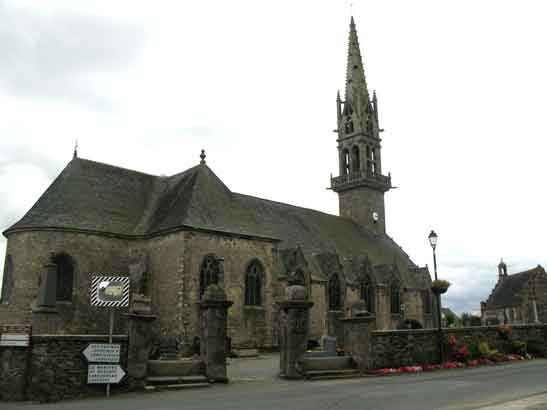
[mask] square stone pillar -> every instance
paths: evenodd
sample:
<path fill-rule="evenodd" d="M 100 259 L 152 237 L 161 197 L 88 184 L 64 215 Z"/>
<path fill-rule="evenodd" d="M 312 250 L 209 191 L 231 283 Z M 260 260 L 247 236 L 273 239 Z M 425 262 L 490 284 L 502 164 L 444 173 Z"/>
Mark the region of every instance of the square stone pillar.
<path fill-rule="evenodd" d="M 226 364 L 227 350 L 227 310 L 234 302 L 228 301 L 225 291 L 218 285 L 212 284 L 205 290 L 202 301 L 200 304 L 201 326 L 201 341 L 200 345 L 201 355 L 206 367 L 206 375 L 211 382 L 219 382 L 228 383 Z"/>
<path fill-rule="evenodd" d="M 302 374 L 298 370 L 298 362 L 307 349 L 307 345 L 309 334 L 309 310 L 313 306 L 313 302 L 307 300 L 307 290 L 304 286 L 294 285 L 286 288 L 285 301 L 277 302 L 282 312 L 280 350 L 280 376 L 285 378 L 292 379 L 303 378 Z"/>
<path fill-rule="evenodd" d="M 376 318 L 372 315 L 363 315 L 361 316 L 353 317 L 340 320 L 344 330 L 344 349 L 346 354 L 350 354 L 352 358 L 357 365 L 361 374 L 363 374 L 370 366 L 370 348 L 372 332 L 376 327 Z"/>
<path fill-rule="evenodd" d="M 152 324 L 156 317 L 155 315 L 132 312 L 125 315 L 128 320 L 128 333 L 129 341 L 128 352 L 127 373 L 129 381 L 129 385 L 132 390 L 145 390 L 149 356 L 152 345 L 153 335 L 151 329 Z"/>

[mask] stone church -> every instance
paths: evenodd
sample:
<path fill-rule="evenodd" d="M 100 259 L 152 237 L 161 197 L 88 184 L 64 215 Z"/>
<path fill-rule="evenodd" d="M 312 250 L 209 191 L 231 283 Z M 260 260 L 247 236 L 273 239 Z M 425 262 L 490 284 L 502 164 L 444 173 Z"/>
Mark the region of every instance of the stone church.
<path fill-rule="evenodd" d="M 56 303 L 50 313 L 57 333 L 93 333 L 107 331 L 108 321 L 105 309 L 91 307 L 89 299 L 90 276 L 100 274 L 131 276 L 132 292 L 148 296 L 151 300 L 152 312 L 159 318 L 154 322 L 156 338 L 176 338 L 189 346 L 199 333 L 199 302 L 205 288 L 212 283 L 221 284 L 234 304 L 229 311 L 229 333 L 233 346 L 266 348 L 278 345 L 278 311 L 275 302 L 281 299 L 288 284 L 299 283 L 306 286 L 314 303 L 310 319 L 311 338 L 338 333 L 336 318 L 346 315 L 350 305 L 361 300 L 375 316 L 377 329 L 394 329 L 409 321 L 427 328 L 433 326 L 431 280 L 427 268 L 417 266 L 386 232 L 384 196 L 392 187 L 391 176 L 383 171 L 377 97 L 367 87 L 355 24 L 352 17 L 350 26 L 345 95 L 337 97 L 337 132 L 339 176 L 331 177 L 330 187 L 339 197 L 339 216 L 233 192 L 222 181 L 207 164 L 204 151 L 199 164 L 173 176 L 156 176 L 80 158 L 76 154 L 29 211 L 16 223 L 3 232 L 7 240 L 0 318 L 0 323 L 30 323 L 48 265 L 56 281 Z M 117 312 L 116 331 L 123 331 L 125 322 L 121 312 Z"/>
<path fill-rule="evenodd" d="M 481 319 L 484 325 L 511 324 L 524 324 L 543 323 L 547 322 L 547 274 L 544 268 L 540 266 L 518 273 L 508 274 L 506 263 L 502 260 L 498 266 L 498 280 L 487 300 L 481 303 Z"/>

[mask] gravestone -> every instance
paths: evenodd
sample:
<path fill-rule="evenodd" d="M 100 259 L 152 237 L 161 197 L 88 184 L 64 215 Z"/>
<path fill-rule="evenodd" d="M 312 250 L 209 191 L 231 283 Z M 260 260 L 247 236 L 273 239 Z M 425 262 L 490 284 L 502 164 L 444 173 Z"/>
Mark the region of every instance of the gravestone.
<path fill-rule="evenodd" d="M 338 354 L 337 353 L 336 346 L 337 348 L 337 339 L 336 337 L 328 336 L 323 336 L 322 339 L 322 349 L 327 353 L 334 355 Z"/>

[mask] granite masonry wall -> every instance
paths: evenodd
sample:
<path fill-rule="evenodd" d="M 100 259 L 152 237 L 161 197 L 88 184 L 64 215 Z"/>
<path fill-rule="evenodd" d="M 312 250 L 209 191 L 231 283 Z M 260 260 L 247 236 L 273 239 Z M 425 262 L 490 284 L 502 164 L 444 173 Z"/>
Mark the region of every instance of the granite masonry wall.
<path fill-rule="evenodd" d="M 88 362 L 81 352 L 91 343 L 104 343 L 108 341 L 108 336 L 104 335 L 32 335 L 30 347 L 0 347 L 0 401 L 11 401 L 28 400 L 42 402 L 51 402 L 82 397 L 101 396 L 105 394 L 105 385 L 87 385 Z M 124 335 L 118 335 L 113 337 L 113 342 L 121 345 L 121 367 L 127 370 L 127 360 L 128 338 Z M 129 389 L 125 378 L 120 384 L 111 386 L 112 394 Z"/>
<path fill-rule="evenodd" d="M 438 348 L 437 329 L 421 329 L 417 330 L 377 331 L 372 333 L 370 348 L 370 363 L 372 368 L 396 367 L 419 364 L 434 363 L 438 362 Z M 508 341 L 500 336 L 497 325 L 480 327 L 453 328 L 443 329 L 443 335 L 454 334 L 458 344 L 468 344 L 486 341 L 491 348 L 502 350 L 507 346 Z M 547 325 L 539 324 L 537 325 L 515 325 L 510 340 L 525 341 L 531 339 L 539 339 L 543 340 L 547 349 Z"/>

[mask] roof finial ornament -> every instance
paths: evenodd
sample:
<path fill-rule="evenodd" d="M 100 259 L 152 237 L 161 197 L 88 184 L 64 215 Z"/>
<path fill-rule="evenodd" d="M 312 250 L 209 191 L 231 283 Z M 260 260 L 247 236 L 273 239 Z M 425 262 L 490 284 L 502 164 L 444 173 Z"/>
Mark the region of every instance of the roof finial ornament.
<path fill-rule="evenodd" d="M 76 139 L 75 142 L 73 154 L 73 159 L 77 158 L 78 156 L 77 152 L 78 146 L 78 142 Z"/>
<path fill-rule="evenodd" d="M 205 158 L 206 158 L 205 151 L 204 149 L 201 150 L 200 159 L 201 159 L 200 164 L 204 164 L 206 163 Z"/>

